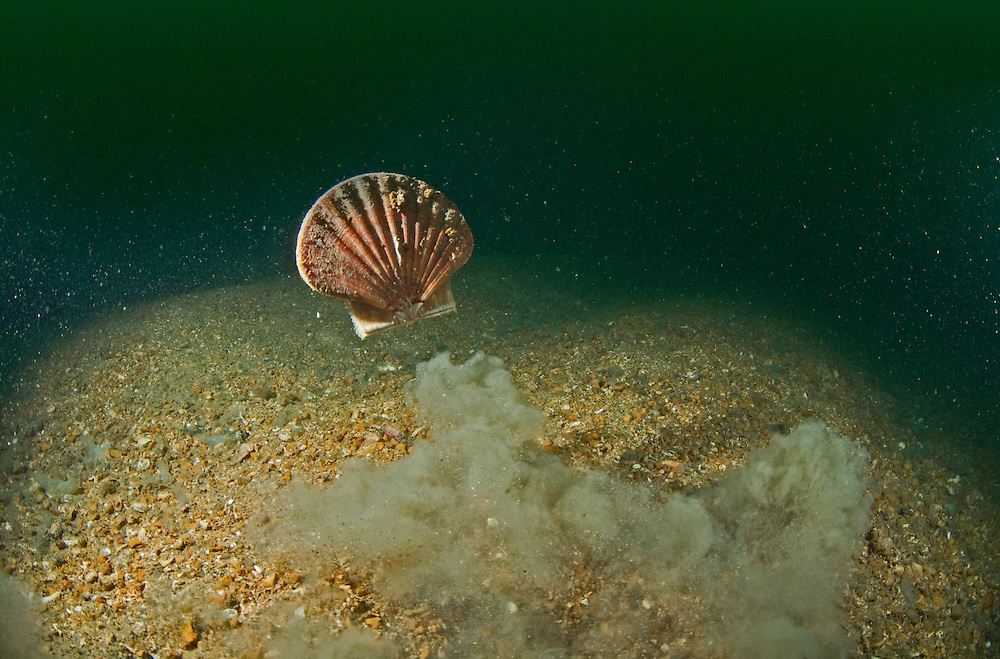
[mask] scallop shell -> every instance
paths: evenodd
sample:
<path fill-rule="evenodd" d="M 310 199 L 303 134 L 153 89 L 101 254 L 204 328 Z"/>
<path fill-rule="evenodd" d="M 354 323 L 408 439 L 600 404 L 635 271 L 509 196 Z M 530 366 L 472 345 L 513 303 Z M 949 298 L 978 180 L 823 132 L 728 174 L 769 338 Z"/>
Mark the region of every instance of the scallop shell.
<path fill-rule="evenodd" d="M 356 332 L 361 339 L 374 332 L 447 313 L 455 309 L 449 278 L 469 259 L 473 246 L 473 237 L 461 212 L 443 193 L 418 179 L 395 173 L 368 173 L 338 183 L 317 200 L 306 214 L 298 234 L 296 256 L 299 273 L 305 282 L 317 292 L 348 301 Z"/>

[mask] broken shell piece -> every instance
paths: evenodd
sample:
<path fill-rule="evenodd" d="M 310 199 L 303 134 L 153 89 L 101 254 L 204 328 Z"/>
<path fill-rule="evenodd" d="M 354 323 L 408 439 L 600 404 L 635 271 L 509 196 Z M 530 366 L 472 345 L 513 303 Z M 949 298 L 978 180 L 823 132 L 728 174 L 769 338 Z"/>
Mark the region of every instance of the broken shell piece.
<path fill-rule="evenodd" d="M 444 194 L 418 179 L 394 173 L 371 173 L 357 176 L 337 184 L 316 201 L 304 218 L 297 238 L 296 259 L 299 272 L 305 282 L 317 292 L 348 301 L 356 332 L 361 339 L 374 332 L 447 313 L 455 309 L 449 278 L 471 257 L 473 237 L 460 211 Z"/>

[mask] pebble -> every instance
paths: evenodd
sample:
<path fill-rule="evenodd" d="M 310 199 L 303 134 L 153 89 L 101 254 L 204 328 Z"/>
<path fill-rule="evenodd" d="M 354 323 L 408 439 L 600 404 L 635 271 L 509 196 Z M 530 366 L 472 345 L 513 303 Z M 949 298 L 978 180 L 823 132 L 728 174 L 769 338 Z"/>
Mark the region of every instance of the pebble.
<path fill-rule="evenodd" d="M 187 650 L 191 650 L 196 647 L 200 637 L 198 632 L 194 627 L 191 620 L 186 620 L 182 626 L 180 631 L 180 635 L 182 643 L 182 647 Z"/>

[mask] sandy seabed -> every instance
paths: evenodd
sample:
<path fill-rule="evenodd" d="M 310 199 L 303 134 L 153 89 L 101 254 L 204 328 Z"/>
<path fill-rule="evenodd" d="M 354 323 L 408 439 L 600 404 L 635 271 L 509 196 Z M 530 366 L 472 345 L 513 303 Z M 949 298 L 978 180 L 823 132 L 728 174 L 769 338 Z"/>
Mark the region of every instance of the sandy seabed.
<path fill-rule="evenodd" d="M 402 461 L 435 435 L 407 393 L 417 365 L 446 350 L 460 363 L 479 350 L 501 358 L 525 400 L 545 415 L 537 446 L 578 470 L 600 470 L 663 494 L 698 491 L 744 465 L 749 454 L 805 420 L 820 419 L 870 452 L 871 530 L 861 536 L 838 597 L 840 625 L 860 655 L 884 658 L 998 656 L 998 524 L 990 474 L 976 469 L 975 458 L 903 401 L 897 401 L 814 332 L 760 307 L 719 300 L 669 300 L 645 305 L 577 300 L 560 292 L 544 272 L 478 259 L 462 270 L 454 284 L 459 313 L 358 341 L 343 304 L 314 294 L 296 278 L 203 291 L 107 313 L 60 340 L 25 370 L 2 407 L 0 562 L 6 574 L 0 578 L 0 652 L 10 656 L 117 657 L 348 656 L 448 656 L 457 632 L 448 603 L 400 604 L 382 593 L 376 566 L 352 564 L 351 556 L 282 554 L 262 540 L 283 493 L 294 483 L 320 486 L 337 480 L 345 460 Z M 620 657 L 733 657 L 699 628 L 696 592 L 670 612 L 642 598 L 593 605 L 608 588 L 583 565 L 570 566 L 567 587 L 541 594 L 566 640 L 565 656 L 599 656 L 608 636 Z M 615 621 L 646 617 L 642 637 Z M 333 652 L 314 638 L 353 638 Z"/>

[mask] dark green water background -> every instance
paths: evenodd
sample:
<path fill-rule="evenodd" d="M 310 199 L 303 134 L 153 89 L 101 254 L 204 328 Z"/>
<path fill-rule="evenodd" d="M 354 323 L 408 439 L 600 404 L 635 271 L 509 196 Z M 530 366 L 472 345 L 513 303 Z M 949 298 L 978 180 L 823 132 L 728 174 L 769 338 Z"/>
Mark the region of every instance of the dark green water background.
<path fill-rule="evenodd" d="M 521 254 L 571 265 L 584 294 L 612 298 L 719 294 L 755 298 L 826 326 L 835 337 L 857 337 L 857 351 L 898 384 L 995 410 L 1000 378 L 1000 2 L 742 2 L 709 0 L 694 2 L 507 2 L 480 6 L 469 3 L 6 2 L 0 12 L 0 267 L 4 381 L 47 330 L 64 331 L 91 312 L 186 290 L 291 272 L 293 236 L 304 211 L 328 186 L 357 173 L 378 170 L 408 172 L 441 188 L 462 208 L 476 236 L 478 253 Z"/>

